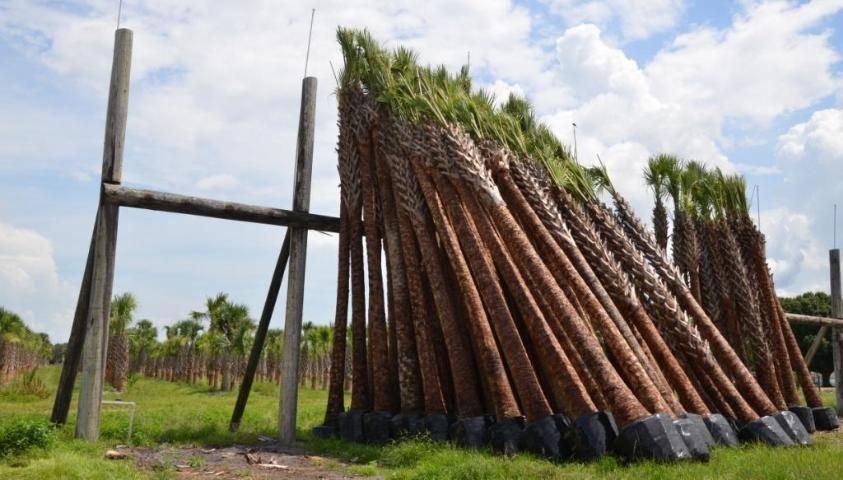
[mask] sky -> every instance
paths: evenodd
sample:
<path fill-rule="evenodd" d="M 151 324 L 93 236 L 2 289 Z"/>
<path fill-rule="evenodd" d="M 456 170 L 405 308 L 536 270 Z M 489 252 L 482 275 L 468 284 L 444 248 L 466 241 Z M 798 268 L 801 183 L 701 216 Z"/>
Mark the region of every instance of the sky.
<path fill-rule="evenodd" d="M 290 209 L 296 129 L 311 7 L 316 9 L 308 74 L 319 78 L 311 212 L 336 216 L 339 203 L 336 157 L 337 121 L 334 72 L 343 64 L 334 36 L 337 26 L 367 28 L 389 46 L 405 45 L 416 49 L 422 62 L 458 68 L 469 60 L 476 84 L 504 98 L 512 91 L 526 96 L 561 140 L 572 144 L 572 122 L 576 122 L 577 153 L 585 165 L 602 159 L 618 188 L 647 220 L 653 203 L 641 175 L 649 155 L 665 152 L 745 175 L 749 186 L 761 192 L 751 202 L 758 210 L 779 294 L 828 289 L 827 250 L 833 246 L 833 205 L 843 198 L 843 6 L 843 0 L 785 1 L 571 0 L 281 1 L 123 0 L 121 26 L 134 30 L 134 44 L 123 184 Z M 35 330 L 47 332 L 54 341 L 67 341 L 96 211 L 108 85 L 118 0 L 37 1 L 0 0 L 0 305 L 20 314 Z M 223 290 L 258 318 L 284 233 L 282 228 L 123 208 L 120 217 L 114 293 L 131 291 L 140 302 L 136 318 L 148 318 L 161 327 L 202 308 L 205 298 Z M 304 319 L 321 325 L 333 322 L 336 282 L 336 237 L 318 232 L 309 233 Z M 273 318 L 274 328 L 283 325 L 286 282 Z"/>

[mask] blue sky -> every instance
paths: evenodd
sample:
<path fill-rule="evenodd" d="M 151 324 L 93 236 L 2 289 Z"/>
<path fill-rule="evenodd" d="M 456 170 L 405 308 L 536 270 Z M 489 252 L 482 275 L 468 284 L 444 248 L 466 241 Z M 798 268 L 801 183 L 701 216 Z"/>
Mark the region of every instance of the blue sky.
<path fill-rule="evenodd" d="M 133 29 L 135 41 L 124 184 L 289 208 L 298 99 L 311 6 L 317 8 L 309 73 L 319 78 L 312 212 L 335 214 L 339 202 L 335 169 L 336 109 L 332 69 L 342 64 L 333 36 L 337 25 L 367 27 L 388 44 L 404 43 L 418 50 L 423 61 L 458 67 L 470 53 L 476 83 L 502 96 L 514 91 L 526 95 L 561 139 L 570 142 L 570 122 L 577 121 L 580 160 L 591 163 L 600 154 L 620 189 L 646 218 L 652 201 L 640 178 L 647 156 L 665 151 L 745 174 L 750 185 L 760 185 L 762 225 L 780 293 L 827 288 L 826 250 L 831 246 L 832 205 L 842 197 L 843 153 L 843 1 L 783 2 L 653 0 L 649 1 L 505 0 L 315 2 L 288 6 L 272 0 L 223 1 L 124 0 L 122 25 Z M 0 243 L 0 304 L 22 314 L 34 327 L 63 342 L 68 334 L 96 206 L 106 98 L 117 0 L 37 1 L 0 0 Z M 224 290 L 258 316 L 284 231 L 279 228 L 124 209 L 121 214 L 115 292 L 133 291 L 140 301 L 139 318 L 150 318 L 160 326 L 183 318 L 208 296 Z M 327 324 L 333 320 L 336 241 L 331 235 L 311 233 L 304 320 Z M 283 322 L 283 300 L 274 317 L 275 326 Z"/>

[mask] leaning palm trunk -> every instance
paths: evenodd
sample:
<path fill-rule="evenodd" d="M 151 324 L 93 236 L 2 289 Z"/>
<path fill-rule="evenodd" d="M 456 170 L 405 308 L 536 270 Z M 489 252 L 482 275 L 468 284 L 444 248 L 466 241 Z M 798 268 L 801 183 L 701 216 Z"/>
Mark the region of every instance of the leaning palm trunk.
<path fill-rule="evenodd" d="M 390 313 L 391 317 L 390 337 L 395 336 L 395 341 L 400 407 L 402 411 L 420 411 L 424 408 L 417 348 L 412 313 L 414 313 L 408 289 L 408 277 L 412 271 L 405 259 L 404 252 L 413 245 L 411 231 L 403 214 L 396 206 L 398 202 L 392 178 L 395 174 L 389 159 L 391 143 L 386 141 L 387 131 L 390 125 L 382 119 L 377 130 L 376 139 L 380 155 L 376 164 L 378 184 L 381 189 L 382 207 L 386 236 L 387 269 L 391 283 L 392 300 Z"/>
<path fill-rule="evenodd" d="M 559 319 L 568 323 L 566 331 L 576 343 L 580 345 L 592 371 L 596 372 L 603 382 L 604 394 L 611 405 L 619 425 L 625 426 L 633 421 L 649 414 L 607 361 L 592 332 L 583 325 L 581 320 L 568 301 L 558 301 L 566 298 L 555 279 L 509 211 L 489 173 L 485 168 L 472 141 L 454 127 L 444 133 L 451 152 L 459 157 L 444 166 L 459 175 L 481 198 L 500 235 L 506 238 L 513 255 L 519 259 L 529 278 L 534 282 L 533 289 L 554 298 L 553 306 L 558 309 L 556 313 Z M 572 281 L 581 280 L 572 265 L 567 264 L 566 276 Z M 607 342 L 618 342 L 619 338 L 607 336 Z M 626 347 L 626 358 L 634 358 L 632 352 Z M 586 309 L 595 306 L 596 301 L 585 305 Z M 623 352 L 623 346 L 617 345 L 618 351 Z M 661 400 L 656 391 L 654 396 Z"/>
<path fill-rule="evenodd" d="M 598 319 L 603 337 L 612 336 L 617 340 L 607 342 L 613 355 L 624 363 L 621 372 L 629 384 L 634 386 L 644 405 L 651 411 L 670 411 L 679 406 L 657 367 L 652 364 L 612 299 L 583 255 L 560 218 L 551 213 L 551 201 L 538 186 L 524 178 L 520 189 L 506 162 L 496 162 L 496 174 L 503 193 L 521 221 L 528 225 L 539 252 L 546 259 L 557 259 L 559 265 L 565 265 L 565 254 L 576 265 L 576 271 L 587 284 L 586 288 L 574 281 L 575 288 L 593 310 L 598 312 Z M 556 220 L 550 228 L 538 218 L 541 210 L 548 221 Z M 624 349 L 630 349 L 635 358 L 625 357 Z M 563 283 L 566 279 L 557 273 L 556 280 Z M 532 207 L 525 195 L 532 198 Z"/>
<path fill-rule="evenodd" d="M 359 151 L 359 174 L 363 199 L 363 221 L 365 234 L 368 281 L 368 294 L 369 346 L 371 357 L 369 369 L 371 375 L 373 408 L 377 411 L 394 411 L 398 405 L 393 396 L 393 388 L 390 384 L 388 347 L 381 262 L 381 238 L 378 226 L 377 189 L 373 175 L 374 171 L 375 143 L 372 138 L 373 120 L 372 112 L 365 99 L 361 99 L 358 108 L 358 119 L 356 133 Z"/>
<path fill-rule="evenodd" d="M 348 86 L 340 90 L 339 97 L 340 116 L 350 120 L 340 124 L 340 150 L 349 155 L 346 159 L 349 179 L 346 186 L 348 192 L 349 242 L 352 315 L 351 323 L 352 333 L 352 387 L 351 410 L 368 410 L 372 408 L 368 376 L 366 338 L 366 307 L 362 239 L 363 227 L 361 218 L 362 198 L 359 176 L 360 163 L 354 131 L 351 121 L 355 118 L 353 102 L 349 97 L 355 94 L 352 90 L 360 87 Z"/>
<path fill-rule="evenodd" d="M 537 366 L 544 372 L 547 379 L 549 393 L 553 401 L 555 411 L 564 412 L 570 415 L 579 416 L 595 411 L 595 405 L 545 318 L 528 286 L 530 282 L 526 281 L 498 233 L 485 213 L 473 193 L 463 186 L 460 190 L 462 199 L 475 220 L 481 235 L 485 240 L 491 251 L 493 260 L 508 289 L 518 307 L 530 341 L 536 350 L 538 359 Z"/>
<path fill-rule="evenodd" d="M 337 424 L 338 416 L 344 409 L 344 391 L 343 387 L 345 369 L 349 284 L 349 245 L 348 241 L 349 227 L 347 192 L 341 192 L 343 199 L 340 208 L 340 229 L 338 243 L 337 296 L 335 310 L 335 315 L 328 400 L 324 422 L 325 425 L 333 426 Z M 341 172 L 341 181 L 344 176 Z"/>
<path fill-rule="evenodd" d="M 743 363 L 748 365 L 752 362 L 750 356 L 751 350 L 747 349 L 748 336 L 742 330 L 743 325 L 738 314 L 736 303 L 730 287 L 731 280 L 728 260 L 724 256 L 716 223 L 710 219 L 705 219 L 702 223 L 705 241 L 704 246 L 705 252 L 710 258 L 711 271 L 714 275 L 716 298 L 712 301 L 717 301 L 722 313 L 720 329 L 722 333 Z"/>
<path fill-rule="evenodd" d="M 511 375 L 513 385 L 520 401 L 521 410 L 530 422 L 550 415 L 552 411 L 540 386 L 516 327 L 491 261 L 489 252 L 484 245 L 471 218 L 467 214 L 453 186 L 442 176 L 435 169 L 441 165 L 437 162 L 449 162 L 443 143 L 438 137 L 439 127 L 431 127 L 430 144 L 431 156 L 437 163 L 430 168 L 430 173 L 452 224 L 458 233 L 460 244 L 465 251 L 468 262 L 475 277 L 477 287 L 489 312 L 489 320 L 494 330 Z"/>
<path fill-rule="evenodd" d="M 695 321 L 703 336 L 707 340 L 726 371 L 735 378 L 735 382 L 747 400 L 760 415 L 769 415 L 776 412 L 775 406 L 761 388 L 750 372 L 696 301 L 690 291 L 665 257 L 657 248 L 652 239 L 633 212 L 627 201 L 613 191 L 613 197 L 624 228 L 637 246 L 660 275 L 676 297 L 679 303 Z"/>
<path fill-rule="evenodd" d="M 469 346 L 466 342 L 466 338 L 458 324 L 454 301 L 448 289 L 442 263 L 442 254 L 434 242 L 436 235 L 433 229 L 423 194 L 409 164 L 408 159 L 413 153 L 407 147 L 412 143 L 407 134 L 407 127 L 396 118 L 388 115 L 389 135 L 395 142 L 387 144 L 396 148 L 386 147 L 385 154 L 391 169 L 396 203 L 399 207 L 399 222 L 402 244 L 411 245 L 418 243 L 420 257 L 418 261 L 422 264 L 429 283 L 435 309 L 442 329 L 453 382 L 455 386 L 455 397 L 457 413 L 462 416 L 477 416 L 483 413 L 476 370 Z M 412 335 L 412 324 L 408 323 L 409 329 L 408 333 Z M 407 342 L 412 342 L 412 337 L 408 337 Z M 418 372 L 417 362 L 414 370 Z"/>
<path fill-rule="evenodd" d="M 720 244 L 722 256 L 729 271 L 728 275 L 730 291 L 743 325 L 746 326 L 745 330 L 752 348 L 757 376 L 759 383 L 779 410 L 783 410 L 787 408 L 779 386 L 773 357 L 766 338 L 772 338 L 772 332 L 764 328 L 754 292 L 749 286 L 748 275 L 741 260 L 741 254 L 731 230 L 725 222 L 720 222 Z"/>
<path fill-rule="evenodd" d="M 748 215 L 743 214 L 740 218 L 733 219 L 732 228 L 739 242 L 743 259 L 754 285 L 765 328 L 771 335 L 771 345 L 776 361 L 776 369 L 783 395 L 788 407 L 802 404 L 799 398 L 792 369 L 784 333 L 778 321 L 777 300 L 768 275 L 763 235 L 755 227 Z"/>
<path fill-rule="evenodd" d="M 670 383 L 675 388 L 685 410 L 704 415 L 709 413 L 707 408 L 700 395 L 663 338 L 636 294 L 630 278 L 624 273 L 620 265 L 614 257 L 596 236 L 596 227 L 576 208 L 569 208 L 566 212 L 571 230 L 582 249 L 588 256 L 615 301 L 623 310 L 624 316 L 632 321 L 643 337 Z M 671 405 L 675 412 L 679 408 L 675 405 Z"/>
<path fill-rule="evenodd" d="M 483 386 L 486 391 L 486 395 L 491 401 L 495 416 L 499 421 L 521 416 L 521 411 L 518 405 L 492 332 L 490 320 L 485 311 L 481 297 L 468 264 L 467 256 L 461 249 L 458 236 L 463 237 L 468 233 L 466 225 L 453 224 L 446 214 L 444 203 L 439 197 L 433 182 L 426 172 L 419 158 L 414 156 L 411 163 L 421 191 L 430 210 L 431 216 L 450 260 L 460 289 L 467 314 L 467 320 L 477 356 Z M 422 145 L 414 144 L 413 149 L 428 154 Z"/>
<path fill-rule="evenodd" d="M 728 399 L 737 418 L 746 423 L 758 418 L 757 414 L 745 400 L 714 358 L 696 329 L 689 322 L 679 307 L 676 300 L 658 275 L 651 270 L 644 256 L 634 245 L 606 209 L 591 202 L 585 202 L 585 206 L 592 217 L 593 224 L 598 227 L 604 240 L 622 264 L 633 280 L 646 308 L 665 338 L 673 342 L 672 349 L 680 358 L 687 357 L 686 366 L 692 365 L 698 378 L 704 374 L 711 379 L 711 383 L 707 382 L 702 383 L 709 386 L 705 391 L 711 395 L 715 395 L 720 391 Z"/>

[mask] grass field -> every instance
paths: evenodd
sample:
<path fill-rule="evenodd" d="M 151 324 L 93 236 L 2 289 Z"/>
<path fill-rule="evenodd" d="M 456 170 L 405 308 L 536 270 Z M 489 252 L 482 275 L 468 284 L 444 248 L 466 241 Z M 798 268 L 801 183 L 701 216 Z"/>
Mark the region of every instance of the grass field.
<path fill-rule="evenodd" d="M 470 452 L 421 440 L 403 442 L 380 447 L 348 444 L 334 440 L 320 440 L 310 436 L 309 429 L 321 421 L 326 397 L 324 391 L 300 390 L 298 413 L 298 438 L 305 449 L 349 463 L 348 473 L 383 476 L 389 478 L 489 478 L 553 478 L 615 479 L 635 478 L 788 479 L 838 479 L 843 471 L 843 433 L 815 435 L 815 446 L 808 448 L 774 449 L 757 446 L 715 450 L 708 464 L 661 465 L 647 462 L 624 466 L 611 457 L 589 464 L 557 464 L 523 454 L 509 459 L 483 452 Z M 236 392 L 223 394 L 209 392 L 206 387 L 139 379 L 119 398 L 138 402 L 132 441 L 134 445 L 218 446 L 256 443 L 259 436 L 275 436 L 279 393 L 275 384 L 255 384 L 239 433 L 228 433 L 227 427 Z M 127 442 L 127 413 L 106 405 L 102 420 L 102 440 L 96 444 L 73 440 L 74 403 L 69 425 L 57 431 L 50 447 L 0 460 L 0 478 L 28 479 L 77 478 L 81 479 L 142 478 L 174 478 L 177 472 L 166 468 L 155 471 L 139 470 L 132 462 L 104 460 L 105 449 Z M 0 393 L 0 427 L 21 418 L 46 420 L 52 404 L 52 397 Z M 57 384 L 58 367 L 43 368 L 39 373 L 51 393 Z M 114 393 L 106 393 L 106 399 L 117 399 Z"/>

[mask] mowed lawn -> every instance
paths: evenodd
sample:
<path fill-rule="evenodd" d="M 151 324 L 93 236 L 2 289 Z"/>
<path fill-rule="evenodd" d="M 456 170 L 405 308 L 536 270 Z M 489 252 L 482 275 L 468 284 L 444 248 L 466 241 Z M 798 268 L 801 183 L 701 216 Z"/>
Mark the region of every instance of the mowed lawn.
<path fill-rule="evenodd" d="M 843 433 L 814 435 L 815 445 L 809 448 L 774 449 L 760 446 L 746 446 L 736 449 L 715 449 L 710 462 L 664 465 L 647 462 L 625 465 L 610 457 L 590 464 L 555 463 L 525 455 L 509 459 L 486 452 L 471 452 L 419 439 L 375 447 L 314 439 L 308 429 L 322 421 L 326 392 L 301 389 L 298 408 L 298 439 L 306 449 L 324 456 L 333 456 L 353 465 L 344 468 L 350 473 L 383 476 L 387 478 L 459 478 L 463 479 L 494 478 L 575 478 L 596 479 L 621 478 L 800 479 L 838 479 L 843 477 Z M 218 446 L 256 443 L 259 436 L 274 436 L 277 428 L 278 388 L 274 384 L 259 383 L 255 385 L 239 432 L 232 434 L 226 429 L 237 392 L 210 393 L 206 386 L 179 384 L 139 378 L 120 399 L 137 402 L 132 445 Z M 0 478 L 45 480 L 55 478 L 105 479 L 118 478 L 175 478 L 176 470 L 166 468 L 156 471 L 140 470 L 130 461 L 105 460 L 104 453 L 107 449 L 126 442 L 128 414 L 117 407 L 105 406 L 102 421 L 102 440 L 94 444 L 72 439 L 75 406 L 74 402 L 69 425 L 59 430 L 50 448 L 0 460 Z M 52 405 L 52 396 L 42 399 L 29 395 L 0 394 L 0 427 L 19 418 L 47 419 Z M 50 391 L 54 391 L 59 371 L 58 367 L 48 367 L 38 372 Z M 118 399 L 115 393 L 106 393 L 105 399 Z M 826 400 L 831 401 L 831 392 L 825 392 Z"/>

